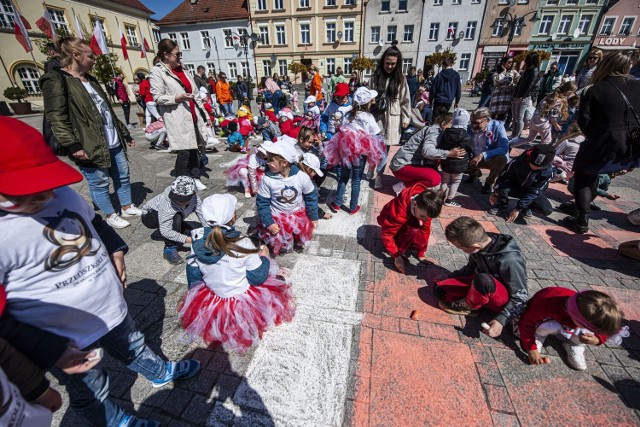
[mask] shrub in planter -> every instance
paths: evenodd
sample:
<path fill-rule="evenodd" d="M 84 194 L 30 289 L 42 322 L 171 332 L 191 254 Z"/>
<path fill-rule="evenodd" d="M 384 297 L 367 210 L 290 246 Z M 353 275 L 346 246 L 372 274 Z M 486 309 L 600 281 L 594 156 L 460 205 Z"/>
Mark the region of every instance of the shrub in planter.
<path fill-rule="evenodd" d="M 27 90 L 17 87 L 9 87 L 4 90 L 4 95 L 6 98 L 18 102 L 9 103 L 9 106 L 13 109 L 16 114 L 28 114 L 32 112 L 31 107 L 31 103 L 22 101 L 29 95 Z"/>

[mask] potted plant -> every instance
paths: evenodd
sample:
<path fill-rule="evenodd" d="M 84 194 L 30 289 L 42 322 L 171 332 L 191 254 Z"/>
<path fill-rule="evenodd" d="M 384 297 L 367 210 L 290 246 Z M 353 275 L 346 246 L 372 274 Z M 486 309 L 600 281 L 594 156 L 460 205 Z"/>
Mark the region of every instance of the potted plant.
<path fill-rule="evenodd" d="M 28 102 L 23 102 L 25 98 L 29 95 L 27 90 L 17 87 L 7 87 L 4 92 L 4 96 L 8 99 L 16 102 L 9 103 L 9 105 L 17 115 L 24 114 L 32 114 L 31 104 Z"/>

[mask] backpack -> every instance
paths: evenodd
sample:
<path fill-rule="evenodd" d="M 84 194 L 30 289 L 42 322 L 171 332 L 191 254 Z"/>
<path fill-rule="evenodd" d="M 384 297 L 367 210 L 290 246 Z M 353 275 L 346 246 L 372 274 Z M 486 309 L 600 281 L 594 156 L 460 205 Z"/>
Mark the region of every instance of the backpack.
<path fill-rule="evenodd" d="M 47 119 L 46 114 L 43 114 L 43 124 L 42 131 L 44 138 L 46 142 L 51 148 L 54 153 L 59 156 L 65 156 L 69 154 L 69 153 L 66 147 L 62 146 L 54 134 L 50 123 Z M 57 68 L 51 71 L 56 72 L 60 74 L 62 80 L 62 84 L 65 98 L 68 100 L 68 84 L 64 75 Z M 68 104 L 67 106 L 67 113 L 68 111 Z"/>

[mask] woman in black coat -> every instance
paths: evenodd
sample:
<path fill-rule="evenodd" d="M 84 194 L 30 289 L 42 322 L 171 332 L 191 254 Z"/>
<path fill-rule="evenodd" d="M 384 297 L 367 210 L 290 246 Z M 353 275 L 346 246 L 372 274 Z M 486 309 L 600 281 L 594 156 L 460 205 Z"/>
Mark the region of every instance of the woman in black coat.
<path fill-rule="evenodd" d="M 592 76 L 590 84 L 582 94 L 577 121 L 586 139 L 581 145 L 573 166 L 575 177 L 574 195 L 577 209 L 577 216 L 563 218 L 562 224 L 579 234 L 588 232 L 590 205 L 594 198 L 598 179 L 598 173 L 607 162 L 621 160 L 629 155 L 631 142 L 628 137 L 628 130 L 640 126 L 633 114 L 627 106 L 620 92 L 624 93 L 636 114 L 640 116 L 640 81 L 629 75 L 632 53 L 623 51 L 612 51 L 606 55 Z"/>

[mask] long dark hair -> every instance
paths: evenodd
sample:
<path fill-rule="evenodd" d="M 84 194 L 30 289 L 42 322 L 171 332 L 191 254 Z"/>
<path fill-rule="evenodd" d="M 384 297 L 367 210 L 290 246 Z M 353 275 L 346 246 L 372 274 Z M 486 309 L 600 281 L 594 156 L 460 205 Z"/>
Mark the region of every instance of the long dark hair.
<path fill-rule="evenodd" d="M 386 49 L 378 63 L 372 79 L 375 89 L 379 92 L 385 91 L 385 85 L 388 78 L 389 83 L 386 89 L 386 93 L 389 100 L 393 102 L 399 98 L 401 88 L 405 83 L 405 79 L 402 70 L 402 54 L 396 46 L 392 46 Z M 389 56 L 397 58 L 396 66 L 391 75 L 387 75 L 384 69 L 385 59 Z"/>
<path fill-rule="evenodd" d="M 504 66 L 509 60 L 513 59 L 513 57 L 508 55 L 506 56 L 504 56 L 500 61 L 498 65 L 497 63 L 496 70 L 500 73 L 505 68 Z"/>
<path fill-rule="evenodd" d="M 537 68 L 539 68 L 540 61 L 539 60 L 539 56 L 537 52 L 532 52 L 527 55 L 527 56 L 525 60 L 525 65 L 526 69 Z"/>

